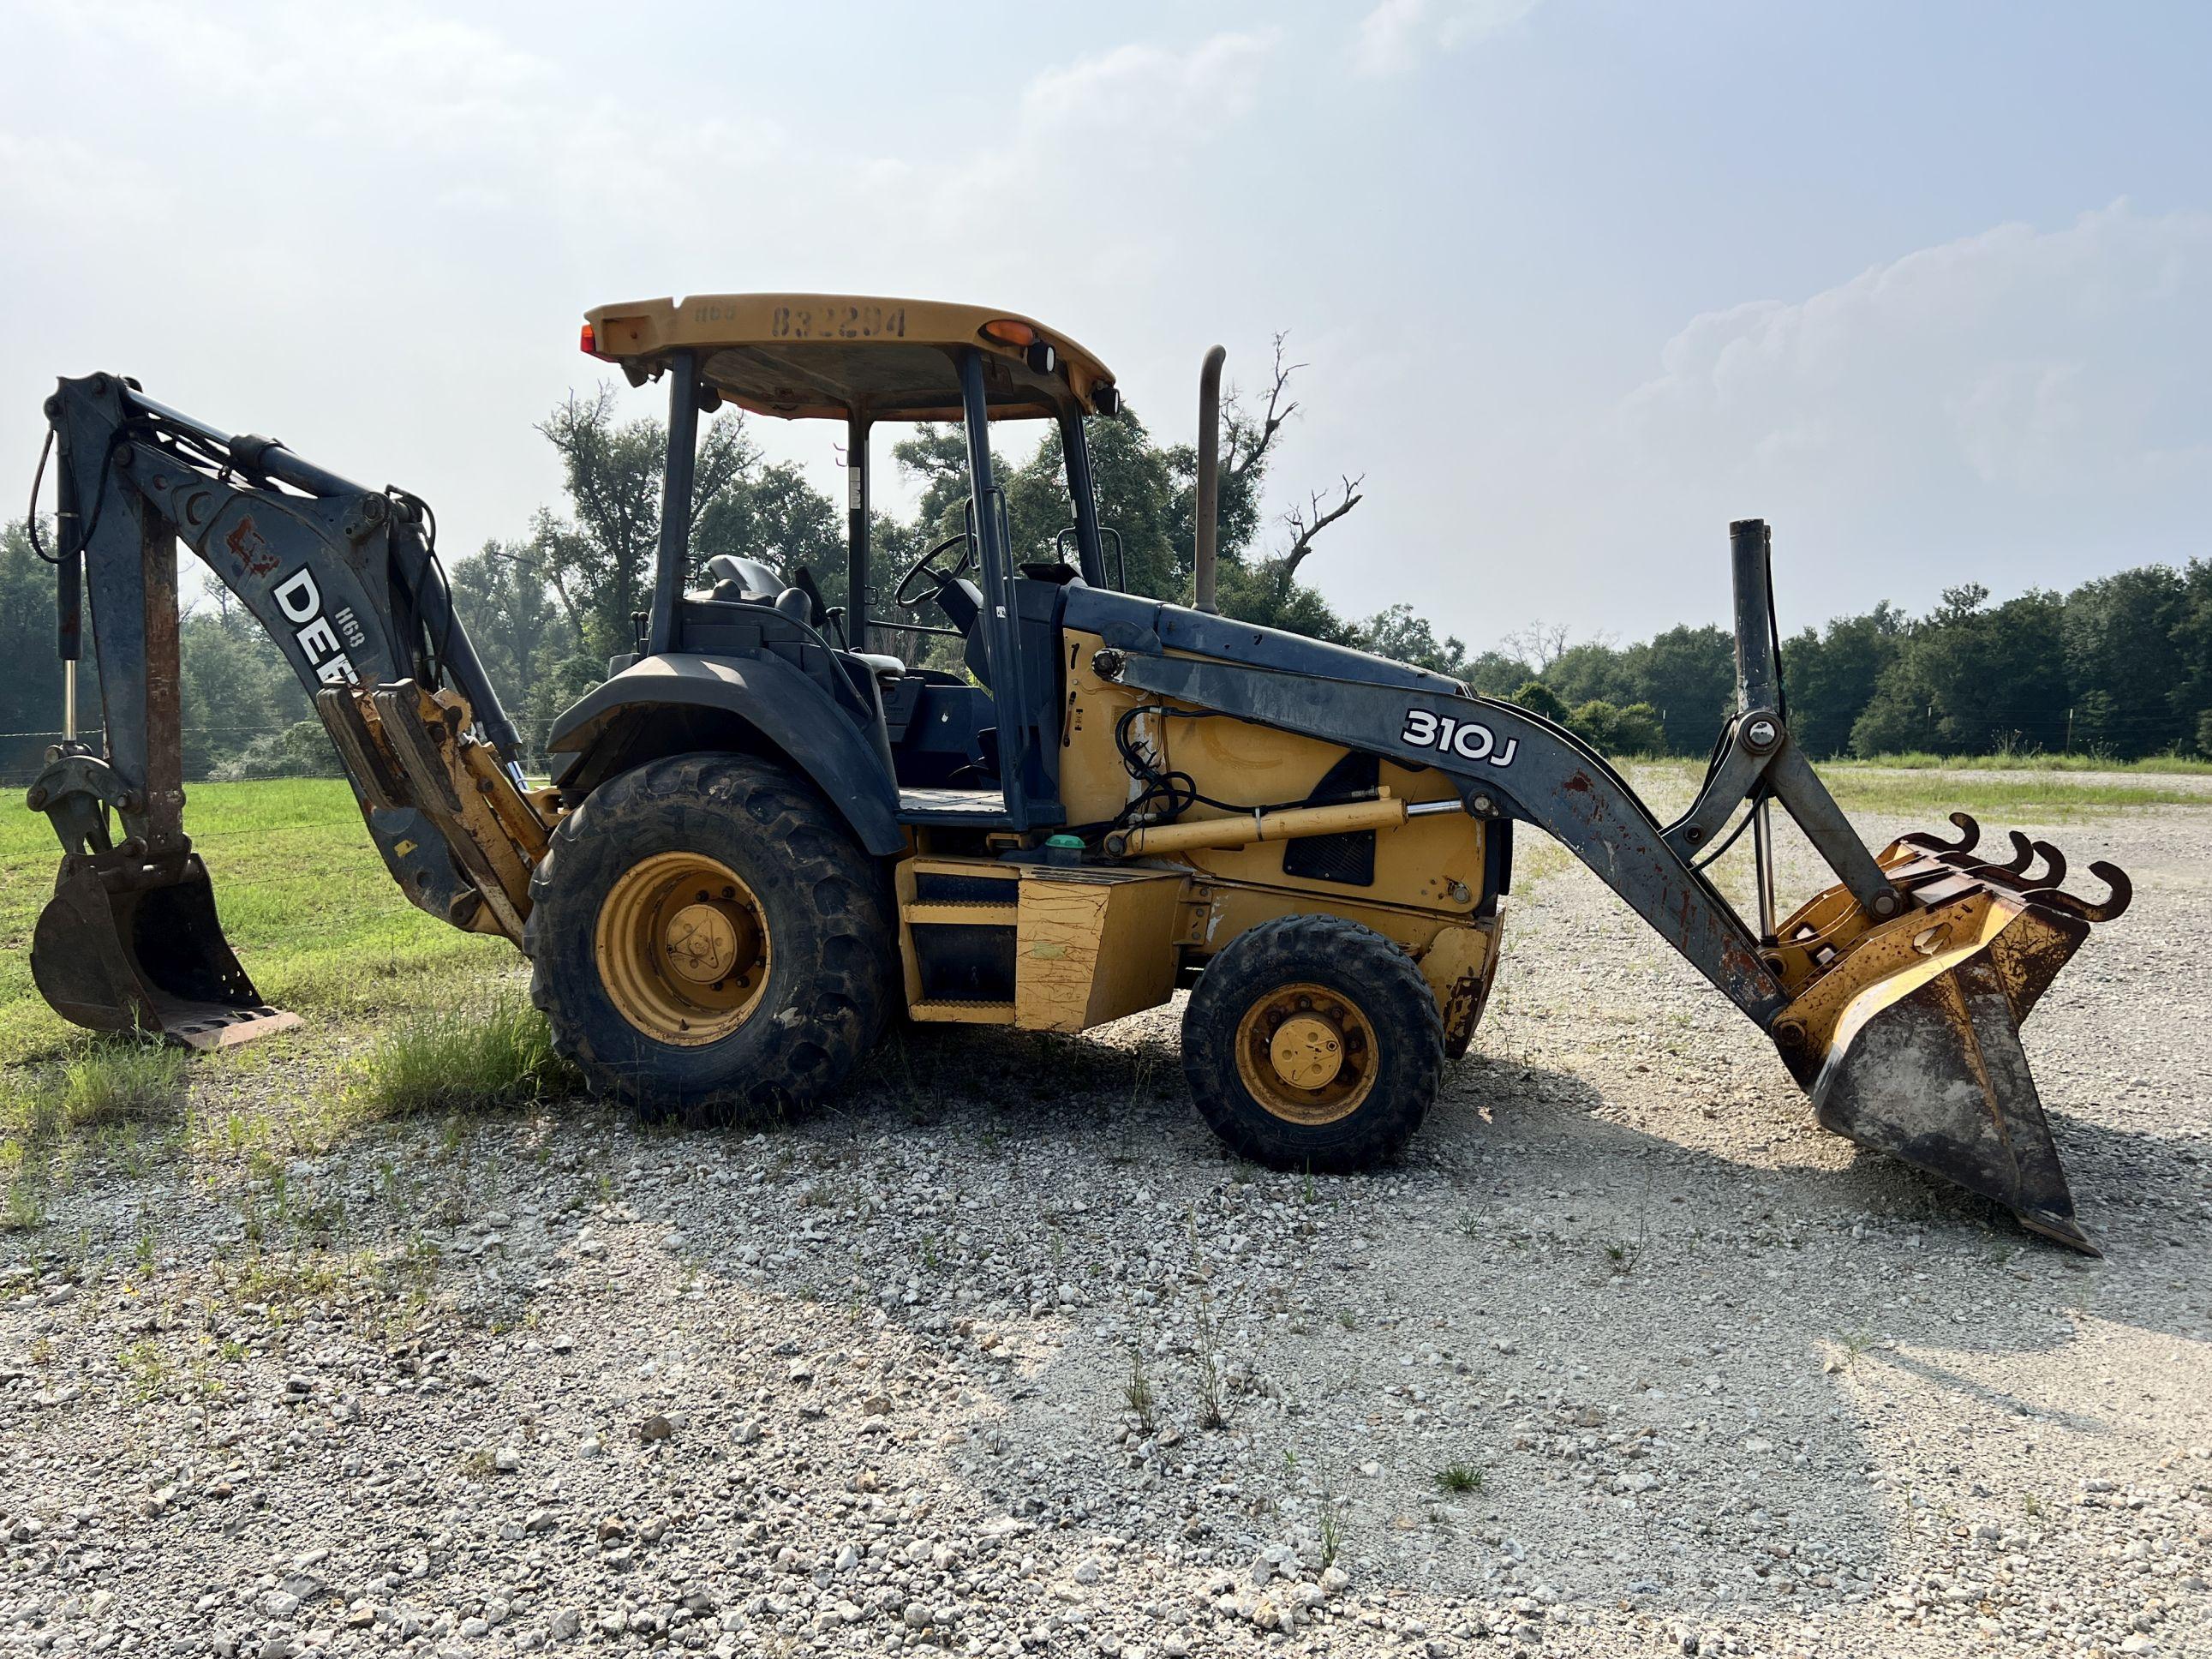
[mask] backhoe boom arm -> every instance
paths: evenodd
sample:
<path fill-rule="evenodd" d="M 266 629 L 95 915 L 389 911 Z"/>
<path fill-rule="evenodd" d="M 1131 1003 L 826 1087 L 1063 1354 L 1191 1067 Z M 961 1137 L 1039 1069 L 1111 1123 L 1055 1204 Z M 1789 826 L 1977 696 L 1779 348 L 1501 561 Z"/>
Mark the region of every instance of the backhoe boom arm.
<path fill-rule="evenodd" d="M 184 1036 L 229 1042 L 264 1012 L 216 926 L 204 872 L 183 830 L 181 690 L 174 547 L 181 540 L 270 635 L 330 729 L 380 853 L 410 902 L 457 926 L 520 934 L 520 915 L 478 847 L 489 794 L 506 841 L 526 847 L 543 835 L 521 796 L 515 734 L 453 609 L 427 506 L 404 492 L 356 485 L 264 437 L 228 434 L 149 398 L 121 376 L 64 380 L 46 405 L 57 465 L 59 651 L 73 665 L 81 644 L 80 604 L 90 599 L 105 722 L 100 751 L 68 737 L 30 791 L 30 804 L 53 820 L 65 854 L 56 899 L 33 940 L 33 970 L 63 1012 L 92 1025 L 206 1026 Z M 410 748 L 456 781 L 434 800 L 401 782 Z M 380 687 L 426 726 L 384 741 L 371 694 Z M 460 805 L 473 808 L 478 834 L 455 828 Z"/>

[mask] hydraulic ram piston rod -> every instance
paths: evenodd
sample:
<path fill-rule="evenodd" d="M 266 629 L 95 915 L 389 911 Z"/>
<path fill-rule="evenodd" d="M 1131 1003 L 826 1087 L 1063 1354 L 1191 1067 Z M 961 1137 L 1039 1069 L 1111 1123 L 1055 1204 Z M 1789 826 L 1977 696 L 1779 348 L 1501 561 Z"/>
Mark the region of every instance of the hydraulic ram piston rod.
<path fill-rule="evenodd" d="M 1115 857 L 1243 846 L 1261 842 L 1396 828 L 1412 817 L 1466 811 L 1457 799 L 1410 803 L 1381 793 L 1374 799 L 1267 811 L 1261 809 L 1228 817 L 1175 823 L 1113 832 L 1105 838 L 1105 851 Z"/>

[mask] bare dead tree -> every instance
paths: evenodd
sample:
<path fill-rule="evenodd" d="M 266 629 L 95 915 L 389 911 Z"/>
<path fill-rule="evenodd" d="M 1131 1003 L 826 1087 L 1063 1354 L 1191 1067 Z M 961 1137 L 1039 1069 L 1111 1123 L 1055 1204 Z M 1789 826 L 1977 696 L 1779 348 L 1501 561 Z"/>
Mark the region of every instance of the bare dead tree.
<path fill-rule="evenodd" d="M 1294 538 L 1280 561 L 1285 579 L 1293 579 L 1297 567 L 1311 550 L 1314 540 L 1324 529 L 1345 517 L 1363 498 L 1359 492 L 1364 476 L 1344 476 L 1333 505 L 1325 504 L 1322 493 L 1311 493 L 1307 507 L 1293 509 L 1285 515 L 1285 522 Z"/>
<path fill-rule="evenodd" d="M 1531 665 L 1539 677 L 1547 674 L 1565 652 L 1570 640 L 1570 625 L 1547 623 L 1538 618 L 1503 637 L 1506 647 Z"/>
<path fill-rule="evenodd" d="M 1299 406 L 1286 395 L 1291 376 L 1308 365 L 1286 362 L 1286 331 L 1278 331 L 1273 336 L 1270 386 L 1264 412 L 1255 423 L 1245 412 L 1235 392 L 1224 403 L 1225 448 L 1224 474 L 1231 481 L 1240 481 L 1262 463 L 1279 433 Z"/>

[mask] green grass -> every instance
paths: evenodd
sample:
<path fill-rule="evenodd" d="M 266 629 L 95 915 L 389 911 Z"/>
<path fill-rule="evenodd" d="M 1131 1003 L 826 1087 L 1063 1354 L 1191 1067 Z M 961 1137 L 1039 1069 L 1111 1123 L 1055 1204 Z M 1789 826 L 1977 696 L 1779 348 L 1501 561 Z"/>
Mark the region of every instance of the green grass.
<path fill-rule="evenodd" d="M 2084 778 L 2073 770 L 2003 768 L 2000 776 L 1916 769 L 1884 769 L 1866 763 L 1823 763 L 1818 771 L 1846 813 L 1878 817 L 1928 817 L 1929 828 L 1942 830 L 1947 812 L 1960 809 L 1990 820 L 1991 827 L 2068 819 L 2082 813 L 2159 805 L 2212 806 L 2212 791 L 2180 780 L 2160 783 L 2148 773 L 2131 775 L 2124 781 Z M 1702 764 L 1683 761 L 1632 763 L 1626 775 L 1662 819 L 1688 807 L 1704 775 Z"/>
<path fill-rule="evenodd" d="M 1485 1474 L 1480 1468 L 1462 1462 L 1453 1462 L 1437 1472 L 1433 1478 L 1437 1492 L 1449 1495 L 1465 1495 L 1481 1491 L 1486 1484 Z"/>
<path fill-rule="evenodd" d="M 365 1103 L 379 1115 L 387 1116 L 519 1103 L 574 1088 L 578 1081 L 570 1068 L 553 1054 L 544 1018 L 519 998 L 507 996 L 486 1010 L 445 1010 L 407 1017 L 376 1041 L 367 1054 L 362 1091 Z"/>
<path fill-rule="evenodd" d="M 181 1111 L 189 1079 L 189 1059 L 185 1051 L 128 1038 L 94 1042 L 62 1068 L 58 1086 L 47 1097 L 59 1121 L 51 1127 L 82 1131 L 143 1123 L 176 1117 Z"/>
<path fill-rule="evenodd" d="M 449 1000 L 457 985 L 520 963 L 520 956 L 502 939 L 461 933 L 406 902 L 376 853 L 346 784 L 334 780 L 287 780 L 190 786 L 185 824 L 210 868 L 221 920 L 238 955 L 265 1000 L 308 1014 L 369 1013 Z M 45 1006 L 31 980 L 27 950 L 35 920 L 50 895 L 59 850 L 46 818 L 26 809 L 21 790 L 0 791 L 0 1065 L 62 1056 L 75 1030 Z"/>
<path fill-rule="evenodd" d="M 2125 762 L 2092 755 L 2059 755 L 2010 751 L 1986 756 L 1942 756 L 1917 751 L 1822 763 L 1823 769 L 1867 768 L 1914 770 L 1951 770 L 2203 775 L 2212 774 L 2212 758 L 2167 754 Z"/>

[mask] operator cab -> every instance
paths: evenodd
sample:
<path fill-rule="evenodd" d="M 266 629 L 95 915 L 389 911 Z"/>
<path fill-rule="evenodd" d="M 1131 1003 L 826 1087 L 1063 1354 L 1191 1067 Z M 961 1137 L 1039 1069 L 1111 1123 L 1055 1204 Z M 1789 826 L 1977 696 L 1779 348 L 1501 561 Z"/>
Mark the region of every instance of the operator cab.
<path fill-rule="evenodd" d="M 638 658 L 775 655 L 807 672 L 859 727 L 896 778 L 901 823 L 1020 831 L 1058 823 L 1059 617 L 1070 586 L 1108 586 L 1083 417 L 1119 411 L 1111 374 L 1084 348 L 1030 319 L 981 307 L 887 298 L 810 295 L 724 295 L 604 306 L 586 313 L 582 349 L 620 367 L 634 386 L 665 377 L 671 384 L 670 438 L 659 566 Z M 690 555 L 680 528 L 689 521 L 697 417 L 726 404 L 771 418 L 842 421 L 847 429 L 848 550 L 843 572 L 778 571 L 737 552 L 708 559 L 705 587 L 685 591 Z M 871 433 L 878 423 L 957 421 L 966 434 L 969 493 L 958 526 L 923 550 L 885 586 L 870 547 Z M 1059 539 L 1076 561 L 1016 563 L 1003 490 L 993 475 L 989 424 L 1002 420 L 1054 421 L 1065 455 L 1072 521 Z M 892 647 L 927 634 L 958 637 L 963 674 L 912 665 Z M 877 616 L 885 595 L 902 611 L 935 617 L 929 623 Z"/>

